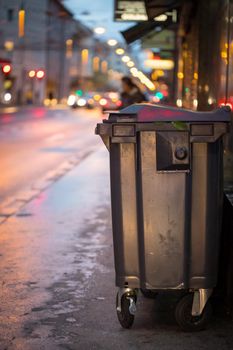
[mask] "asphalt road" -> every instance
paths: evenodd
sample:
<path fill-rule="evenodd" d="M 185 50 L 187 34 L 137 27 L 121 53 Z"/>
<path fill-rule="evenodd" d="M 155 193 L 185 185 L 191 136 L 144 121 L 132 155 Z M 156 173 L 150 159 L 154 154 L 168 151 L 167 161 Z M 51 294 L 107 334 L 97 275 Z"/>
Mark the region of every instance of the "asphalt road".
<path fill-rule="evenodd" d="M 17 158 L 18 148 L 20 160 L 27 159 L 24 164 L 18 163 L 22 173 L 18 180 L 17 172 L 8 165 L 5 170 L 4 178 L 14 172 L 8 184 L 5 179 L 3 202 L 9 198 L 18 198 L 19 206 L 14 202 L 14 213 L 4 216 L 0 226 L 0 350 L 124 350 L 197 350 L 233 350 L 233 323 L 216 311 L 207 331 L 194 334 L 181 332 L 174 319 L 174 309 L 177 299 L 163 293 L 155 300 L 146 299 L 140 294 L 137 303 L 138 308 L 133 329 L 123 330 L 116 319 L 113 254 L 110 207 L 108 152 L 99 139 L 93 135 L 94 126 L 101 117 L 97 112 L 75 111 L 44 111 L 44 115 L 35 120 L 32 112 L 19 114 L 5 124 L 1 124 L 0 131 L 4 136 L 1 140 L 9 153 L 12 166 Z M 63 134 L 62 138 L 56 138 L 58 134 Z M 7 152 L 4 159 L 7 165 Z M 7 206 L 3 208 L 7 214 Z M 13 139 L 16 143 L 13 148 Z"/>
<path fill-rule="evenodd" d="M 21 202 L 28 201 L 42 189 L 51 182 L 66 168 L 73 167 L 68 163 L 74 163 L 92 151 L 98 139 L 93 137 L 95 124 L 103 116 L 97 111 L 78 110 L 73 111 L 69 109 L 51 110 L 43 108 L 29 108 L 13 113 L 0 113 L 0 157 L 1 161 L 0 184 L 0 215 L 3 217 L 15 212 Z"/>

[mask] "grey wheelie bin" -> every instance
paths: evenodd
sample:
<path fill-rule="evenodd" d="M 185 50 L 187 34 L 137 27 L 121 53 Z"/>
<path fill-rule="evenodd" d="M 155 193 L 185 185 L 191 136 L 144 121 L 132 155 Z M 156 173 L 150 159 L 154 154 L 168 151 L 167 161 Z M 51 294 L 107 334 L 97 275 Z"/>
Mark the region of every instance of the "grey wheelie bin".
<path fill-rule="evenodd" d="M 116 308 L 119 321 L 123 327 L 128 328 L 133 324 L 138 291 L 141 289 L 144 295 L 149 296 L 165 290 L 169 291 L 180 290 L 181 297 L 175 309 L 176 320 L 182 329 L 189 331 L 201 330 L 206 324 L 211 313 L 209 298 L 217 282 L 222 199 L 223 189 L 222 163 L 223 153 L 222 138 L 227 131 L 230 118 L 230 111 L 226 106 L 211 112 L 196 112 L 182 109 L 145 104 L 136 104 L 117 112 L 110 113 L 109 118 L 96 126 L 96 134 L 100 135 L 110 154 L 112 218 L 116 279 L 116 285 L 119 289 L 116 300 Z"/>

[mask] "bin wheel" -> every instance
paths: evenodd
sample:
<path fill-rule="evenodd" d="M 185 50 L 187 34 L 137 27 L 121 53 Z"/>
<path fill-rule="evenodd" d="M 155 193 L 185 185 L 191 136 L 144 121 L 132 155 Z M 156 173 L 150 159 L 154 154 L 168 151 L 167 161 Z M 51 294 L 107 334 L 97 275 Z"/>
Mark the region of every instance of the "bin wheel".
<path fill-rule="evenodd" d="M 156 298 L 158 294 L 159 293 L 153 290 L 140 288 L 142 289 L 140 289 L 141 291 L 141 292 L 145 298 L 153 299 L 157 299 Z"/>
<path fill-rule="evenodd" d="M 130 303 L 130 297 L 133 297 L 126 294 L 123 294 L 121 298 L 121 311 L 118 311 L 117 309 L 117 315 L 119 322 L 123 328 L 124 328 L 128 329 L 132 327 L 134 320 L 134 315 L 129 311 Z M 116 301 L 116 308 L 118 305 L 118 294 L 117 292 Z M 135 302 L 135 304 L 137 300 L 136 296 L 133 296 Z"/>
<path fill-rule="evenodd" d="M 194 332 L 203 330 L 206 326 L 210 320 L 212 315 L 212 307 L 209 301 L 207 303 L 201 315 L 199 316 L 192 316 L 193 294 L 190 293 L 181 298 L 176 307 L 175 313 L 175 317 L 178 324 L 182 329 L 183 330 L 187 332 Z"/>

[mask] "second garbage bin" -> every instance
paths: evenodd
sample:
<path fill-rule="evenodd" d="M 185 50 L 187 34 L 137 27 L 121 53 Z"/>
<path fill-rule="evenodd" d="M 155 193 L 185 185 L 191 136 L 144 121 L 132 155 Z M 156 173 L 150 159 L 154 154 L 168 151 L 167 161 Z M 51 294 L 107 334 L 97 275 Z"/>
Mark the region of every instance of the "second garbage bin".
<path fill-rule="evenodd" d="M 97 125 L 96 131 L 102 138 L 110 153 L 112 216 L 116 280 L 116 284 L 119 288 L 116 305 L 118 318 L 123 327 L 128 328 L 132 326 L 136 309 L 137 293 L 140 288 L 146 294 L 166 290 L 180 290 L 184 292 L 176 308 L 176 320 L 184 330 L 193 331 L 202 329 L 207 322 L 211 311 L 208 300 L 217 281 L 220 229 L 221 225 L 222 187 L 222 162 L 223 154 L 222 137 L 226 133 L 230 117 L 230 109 L 224 107 L 212 112 L 197 112 L 169 107 L 163 107 L 147 104 L 132 105 L 118 113 L 111 113 L 108 119 Z"/>

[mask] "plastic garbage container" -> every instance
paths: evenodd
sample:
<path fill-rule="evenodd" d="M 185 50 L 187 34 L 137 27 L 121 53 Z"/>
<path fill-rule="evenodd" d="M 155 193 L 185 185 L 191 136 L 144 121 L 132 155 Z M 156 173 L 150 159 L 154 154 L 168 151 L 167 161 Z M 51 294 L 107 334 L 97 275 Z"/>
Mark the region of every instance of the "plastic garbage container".
<path fill-rule="evenodd" d="M 110 114 L 108 119 L 97 125 L 96 134 L 100 135 L 110 154 L 111 199 L 112 205 L 112 220 L 116 279 L 116 285 L 119 289 L 116 302 L 118 319 L 123 327 L 128 328 L 132 326 L 136 309 L 137 294 L 139 289 L 147 296 L 155 295 L 160 291 L 165 290 L 169 291 L 180 290 L 182 296 L 176 307 L 175 314 L 177 322 L 184 330 L 195 331 L 205 327 L 211 312 L 211 307 L 208 301 L 217 282 L 219 247 L 223 190 L 222 162 L 223 156 L 222 140 L 230 121 L 230 109 L 225 107 L 209 112 L 196 112 L 182 109 L 145 104 L 138 104 Z"/>

